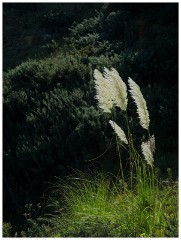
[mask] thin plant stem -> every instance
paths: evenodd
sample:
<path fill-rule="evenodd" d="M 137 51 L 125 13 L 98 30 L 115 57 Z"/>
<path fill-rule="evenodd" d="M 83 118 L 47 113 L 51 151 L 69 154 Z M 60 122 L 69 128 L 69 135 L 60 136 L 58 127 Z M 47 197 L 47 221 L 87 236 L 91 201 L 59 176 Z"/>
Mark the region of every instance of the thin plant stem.
<path fill-rule="evenodd" d="M 118 139 L 117 134 L 115 134 L 116 138 L 116 140 L 117 144 L 116 144 L 118 155 L 120 162 L 119 160 L 120 164 L 121 176 L 123 183 L 123 190 L 124 188 L 124 182 L 125 184 L 123 169 L 121 158 L 120 150 L 119 147 L 119 143 Z M 111 113 L 113 121 L 114 123 L 114 114 L 112 109 Z"/>
<path fill-rule="evenodd" d="M 132 142 L 133 142 L 132 140 L 131 133 L 129 125 L 127 110 L 126 110 L 124 114 L 124 115 L 126 122 L 127 127 L 128 139 L 129 154 L 130 156 L 130 168 L 131 172 L 130 170 L 131 178 L 131 190 L 132 192 L 133 184 L 132 185 L 133 178 L 133 170 L 132 155 L 132 149 L 133 145 Z"/>

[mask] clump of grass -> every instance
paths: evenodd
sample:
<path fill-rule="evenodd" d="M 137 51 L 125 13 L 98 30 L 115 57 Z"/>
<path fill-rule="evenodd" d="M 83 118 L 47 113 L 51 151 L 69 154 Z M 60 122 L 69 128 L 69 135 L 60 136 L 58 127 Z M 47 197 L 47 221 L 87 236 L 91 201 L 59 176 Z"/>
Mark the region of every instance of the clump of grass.
<path fill-rule="evenodd" d="M 167 185 L 163 182 L 158 185 L 159 192 L 153 193 L 153 190 L 150 186 L 150 182 L 142 178 L 141 168 L 139 172 L 134 178 L 134 186 L 133 190 L 125 180 L 123 189 L 123 183 L 119 178 L 98 173 L 84 173 L 78 172 L 70 177 L 65 181 L 59 180 L 52 189 L 52 195 L 49 195 L 49 200 L 47 205 L 51 210 L 51 215 L 43 216 L 50 219 L 51 224 L 49 236 L 56 237 L 155 237 L 176 236 L 178 235 L 177 228 L 177 207 L 172 205 L 170 199 L 177 199 L 176 194 L 177 189 L 176 184 L 171 183 Z M 44 233 L 47 237 L 47 232 Z"/>
<path fill-rule="evenodd" d="M 57 196 L 61 196 L 61 201 L 50 198 L 51 208 L 53 205 L 57 212 L 58 209 L 62 209 L 61 214 L 61 224 L 63 221 L 63 226 L 62 224 L 57 227 L 59 231 L 60 236 L 70 236 L 82 236 L 84 237 L 92 235 L 94 231 L 95 231 L 94 236 L 106 235 L 103 233 L 104 225 L 109 223 L 113 217 L 113 207 L 112 203 L 115 198 L 115 193 L 111 190 L 113 186 L 113 182 L 106 176 L 101 174 L 92 174 L 77 172 L 76 175 L 70 177 L 64 182 L 61 181 L 56 183 L 56 186 L 53 190 L 53 194 Z M 56 223 L 57 221 L 57 216 L 55 215 Z M 107 227 L 106 227 L 104 231 L 107 231 Z M 98 225 L 100 226 L 98 231 Z"/>
<path fill-rule="evenodd" d="M 161 200 L 160 196 L 159 183 L 156 175 L 155 174 L 154 160 L 155 146 L 155 139 L 154 135 L 151 136 L 149 128 L 150 124 L 150 120 L 146 102 L 142 94 L 139 86 L 130 78 L 128 80 L 130 94 L 136 105 L 141 127 L 147 132 L 148 140 L 140 143 L 141 149 L 135 149 L 135 145 L 129 122 L 129 117 L 127 111 L 128 106 L 127 91 L 125 84 L 115 69 L 109 70 L 105 68 L 102 76 L 101 73 L 94 75 L 97 93 L 96 94 L 100 108 L 102 108 L 104 112 L 107 112 L 100 103 L 101 97 L 101 85 L 96 84 L 99 82 L 97 78 L 101 75 L 101 82 L 109 82 L 109 90 L 104 100 L 104 107 L 106 104 L 106 97 L 112 100 L 112 106 L 108 111 L 112 120 L 109 121 L 116 135 L 118 154 L 121 146 L 129 152 L 130 168 L 130 184 L 131 188 L 129 194 L 129 199 L 132 204 L 131 211 L 132 219 L 128 218 L 127 226 L 131 224 L 130 229 L 132 229 L 132 235 L 140 236 L 138 235 L 143 233 L 143 236 L 164 236 L 164 227 L 161 222 L 164 222 L 164 213 L 163 206 L 167 199 L 166 200 L 167 193 Z M 127 128 L 127 133 L 124 133 L 122 129 L 114 122 L 114 107 L 116 106 L 120 109 L 125 118 L 125 124 Z M 121 157 L 120 160 L 121 175 L 124 186 L 125 179 L 121 161 Z M 137 135 L 135 139 L 139 139 Z M 137 233 L 141 231 L 142 233 Z"/>

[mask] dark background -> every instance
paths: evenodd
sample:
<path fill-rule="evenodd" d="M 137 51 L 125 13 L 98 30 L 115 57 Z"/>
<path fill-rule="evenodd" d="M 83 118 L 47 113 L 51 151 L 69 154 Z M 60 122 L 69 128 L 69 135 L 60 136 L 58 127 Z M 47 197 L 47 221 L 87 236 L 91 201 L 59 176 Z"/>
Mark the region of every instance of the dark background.
<path fill-rule="evenodd" d="M 125 82 L 130 76 L 140 86 L 147 103 L 151 121 L 151 133 L 155 135 L 156 145 L 155 166 L 162 178 L 166 177 L 168 168 L 172 169 L 172 178 L 177 178 L 178 162 L 178 3 L 172 3 L 49 3 L 3 3 L 3 10 L 3 135 L 3 221 L 10 221 L 16 231 L 22 228 L 24 220 L 24 206 L 28 203 L 37 204 L 54 176 L 64 177 L 73 170 L 78 169 L 85 171 L 89 169 L 117 174 L 119 166 L 115 145 L 111 146 L 101 157 L 97 158 L 109 147 L 112 136 L 112 130 L 108 124 L 109 116 L 105 114 L 98 108 L 95 93 L 93 77 L 93 70 L 96 68 L 102 71 L 104 67 L 115 67 Z M 146 133 L 139 127 L 135 106 L 129 101 L 129 113 L 133 119 L 132 131 L 138 139 L 138 146 L 140 146 L 140 137 Z M 122 121 L 119 111 L 116 120 L 118 124 Z M 125 159 L 122 164 L 127 168 Z"/>

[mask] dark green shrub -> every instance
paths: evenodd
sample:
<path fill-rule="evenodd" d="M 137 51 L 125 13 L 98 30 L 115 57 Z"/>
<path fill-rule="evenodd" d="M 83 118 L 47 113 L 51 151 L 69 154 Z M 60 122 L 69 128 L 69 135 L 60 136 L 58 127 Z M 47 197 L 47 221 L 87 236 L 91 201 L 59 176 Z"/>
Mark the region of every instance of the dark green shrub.
<path fill-rule="evenodd" d="M 61 56 L 53 59 L 47 59 L 39 61 L 35 60 L 30 60 L 15 68 L 5 73 L 4 94 L 4 120 L 3 124 L 4 130 L 4 198 L 5 218 L 10 218 L 19 211 L 23 211 L 22 206 L 27 203 L 36 201 L 46 187 L 46 182 L 50 180 L 52 176 L 63 176 L 68 172 L 75 168 L 82 169 L 89 168 L 93 163 L 100 167 L 101 159 L 94 161 L 87 161 L 97 157 L 105 151 L 109 144 L 110 131 L 107 136 L 102 130 L 105 126 L 106 120 L 102 113 L 96 107 L 96 102 L 94 98 L 94 87 L 90 73 L 91 67 L 83 64 L 78 57 L 76 58 L 70 55 L 65 58 Z M 112 159 L 115 159 L 113 154 Z"/>

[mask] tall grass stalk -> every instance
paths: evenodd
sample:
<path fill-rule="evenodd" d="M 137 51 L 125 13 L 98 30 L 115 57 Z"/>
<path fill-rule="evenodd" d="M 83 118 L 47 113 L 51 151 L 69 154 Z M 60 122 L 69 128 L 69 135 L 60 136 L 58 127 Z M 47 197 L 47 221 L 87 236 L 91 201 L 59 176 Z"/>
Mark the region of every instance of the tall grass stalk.
<path fill-rule="evenodd" d="M 140 200 L 141 201 L 145 202 L 144 198 L 149 199 L 153 199 L 152 206 L 151 208 L 153 212 L 155 209 L 155 201 L 156 197 L 154 175 L 153 154 L 155 150 L 155 141 L 154 136 L 151 137 L 149 129 L 150 120 L 146 102 L 142 94 L 139 86 L 130 78 L 128 80 L 130 94 L 136 105 L 141 127 L 147 131 L 148 135 L 148 142 L 141 142 L 141 148 L 143 156 L 142 158 L 140 154 L 135 148 L 132 135 L 129 123 L 127 108 L 128 101 L 127 94 L 127 88 L 125 84 L 115 69 L 110 70 L 104 69 L 103 75 L 100 73 L 99 75 L 94 74 L 95 78 L 95 83 L 99 82 L 97 81 L 108 83 L 109 81 L 109 89 L 107 89 L 108 93 L 107 95 L 108 99 L 104 99 L 104 102 L 110 102 L 110 98 L 112 101 L 111 109 L 109 108 L 110 112 L 113 113 L 114 106 L 117 106 L 122 112 L 124 116 L 127 129 L 127 136 L 119 126 L 114 122 L 116 117 L 111 113 L 112 119 L 110 122 L 112 127 L 117 136 L 116 143 L 118 139 L 122 146 L 128 147 L 130 166 L 130 181 L 132 197 L 132 206 L 133 204 L 133 183 L 134 177 L 136 174 L 136 181 L 137 195 Z M 102 96 L 98 94 L 101 92 L 102 85 L 96 85 L 97 93 L 96 97 L 101 108 L 103 108 L 102 101 Z M 120 145 L 118 142 L 117 147 L 120 163 L 121 172 L 121 176 L 124 186 L 125 179 L 121 160 L 120 149 L 119 151 Z M 107 106 L 105 104 L 105 109 L 102 110 L 106 112 L 106 109 L 111 105 Z M 134 207 L 132 207 L 132 215 L 134 210 Z M 95 70 L 95 74 L 100 71 Z M 153 213 L 153 223 L 155 218 Z M 147 206 L 145 206 L 144 212 L 147 207 Z M 149 169 L 146 164 L 150 166 Z M 101 75 L 101 78 L 97 77 Z M 106 95 L 103 96 L 106 98 Z"/>

